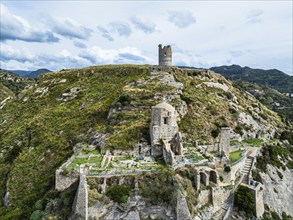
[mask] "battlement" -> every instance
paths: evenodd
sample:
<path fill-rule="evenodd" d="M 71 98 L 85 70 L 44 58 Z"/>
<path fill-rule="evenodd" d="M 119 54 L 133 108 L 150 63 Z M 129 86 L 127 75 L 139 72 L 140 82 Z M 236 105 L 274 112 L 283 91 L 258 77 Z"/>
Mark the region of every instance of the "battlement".
<path fill-rule="evenodd" d="M 159 66 L 172 66 L 172 50 L 170 45 L 169 45 L 162 47 L 162 44 L 160 44 L 158 45 L 159 59 Z"/>

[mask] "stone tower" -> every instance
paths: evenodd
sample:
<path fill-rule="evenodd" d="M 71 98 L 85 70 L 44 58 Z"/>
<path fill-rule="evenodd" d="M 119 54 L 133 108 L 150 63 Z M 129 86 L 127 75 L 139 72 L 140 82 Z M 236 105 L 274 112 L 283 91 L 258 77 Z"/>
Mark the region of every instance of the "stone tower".
<path fill-rule="evenodd" d="M 162 144 L 161 141 L 164 140 L 170 141 L 175 135 L 178 131 L 177 118 L 177 113 L 174 107 L 169 104 L 165 102 L 163 102 L 153 107 L 152 108 L 151 128 L 150 132 L 151 136 L 152 153 L 154 156 L 158 156 L 163 153 L 161 153 L 161 146 L 156 146 Z M 160 149 L 155 149 L 158 147 Z"/>
<path fill-rule="evenodd" d="M 169 45 L 162 47 L 162 44 L 160 44 L 158 45 L 159 59 L 159 66 L 172 66 L 172 50 L 170 45 Z"/>
<path fill-rule="evenodd" d="M 230 130 L 232 130 L 228 127 L 223 127 L 221 128 L 220 139 L 219 146 L 219 150 L 222 156 L 227 158 L 229 161 L 229 157 L 230 149 L 229 151 L 230 145 Z"/>

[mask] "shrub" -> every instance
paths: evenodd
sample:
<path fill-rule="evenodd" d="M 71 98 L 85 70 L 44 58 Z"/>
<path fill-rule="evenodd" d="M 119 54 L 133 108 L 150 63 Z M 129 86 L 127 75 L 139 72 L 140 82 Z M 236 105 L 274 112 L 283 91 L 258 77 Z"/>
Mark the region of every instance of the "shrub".
<path fill-rule="evenodd" d="M 31 214 L 30 219 L 31 220 L 38 220 L 42 218 L 42 211 L 38 210 L 36 210 Z"/>
<path fill-rule="evenodd" d="M 239 125 L 237 125 L 234 130 L 234 132 L 242 136 L 244 134 L 241 126 Z"/>
<path fill-rule="evenodd" d="M 42 210 L 43 208 L 43 201 L 42 200 L 38 200 L 34 205 L 35 209 L 38 210 Z"/>
<path fill-rule="evenodd" d="M 129 105 L 131 101 L 131 97 L 127 95 L 122 95 L 121 97 L 120 95 L 118 102 L 119 102 L 124 106 L 125 106 Z"/>
<path fill-rule="evenodd" d="M 216 127 L 218 128 L 213 129 L 211 132 L 211 134 L 213 138 L 217 138 L 220 132 L 220 128 Z"/>
<path fill-rule="evenodd" d="M 140 188 L 139 193 L 141 195 L 145 198 L 147 202 L 153 205 L 158 205 L 164 203 L 168 204 L 172 203 L 173 199 L 176 198 L 176 188 L 177 186 L 173 184 L 173 174 L 169 172 L 165 172 L 155 176 L 154 175 L 145 177 Z"/>
<path fill-rule="evenodd" d="M 231 170 L 230 166 L 225 165 L 224 167 L 224 171 L 228 173 L 228 172 L 232 171 Z"/>
<path fill-rule="evenodd" d="M 273 211 L 271 214 L 272 218 L 272 219 L 277 220 L 281 220 L 281 219 L 277 213 Z"/>
<path fill-rule="evenodd" d="M 219 178 L 222 183 L 223 181 L 223 176 L 220 176 Z"/>
<path fill-rule="evenodd" d="M 233 94 L 232 93 L 227 91 L 225 94 L 226 94 L 226 96 L 229 100 L 233 98 Z"/>
<path fill-rule="evenodd" d="M 106 194 L 109 198 L 115 202 L 122 203 L 126 203 L 131 193 L 131 190 L 129 186 L 123 185 L 113 185 L 115 186 L 111 186 L 107 189 Z"/>
<path fill-rule="evenodd" d="M 254 198 L 253 194 L 248 188 L 241 185 L 240 185 L 236 192 L 235 197 L 234 203 L 235 207 L 237 207 L 239 211 L 243 211 L 245 212 L 247 217 L 249 218 L 255 215 L 254 202 Z"/>

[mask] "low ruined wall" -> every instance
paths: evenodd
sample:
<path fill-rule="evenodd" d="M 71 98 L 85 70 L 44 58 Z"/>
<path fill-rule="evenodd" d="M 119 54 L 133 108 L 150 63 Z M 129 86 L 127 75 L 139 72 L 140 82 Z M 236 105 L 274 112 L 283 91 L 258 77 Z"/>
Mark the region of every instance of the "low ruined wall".
<path fill-rule="evenodd" d="M 84 174 L 82 169 L 80 172 L 80 179 L 78 188 L 77 192 L 73 206 L 73 219 L 82 220 L 87 220 L 88 218 L 88 187 L 85 172 Z"/>
<path fill-rule="evenodd" d="M 67 167 L 75 158 L 75 155 L 74 155 L 70 158 L 56 170 L 55 175 L 55 189 L 59 191 L 62 191 L 68 188 L 69 187 L 78 180 L 79 176 L 77 172 L 67 173 L 69 174 L 64 175 L 63 173 L 63 169 Z"/>

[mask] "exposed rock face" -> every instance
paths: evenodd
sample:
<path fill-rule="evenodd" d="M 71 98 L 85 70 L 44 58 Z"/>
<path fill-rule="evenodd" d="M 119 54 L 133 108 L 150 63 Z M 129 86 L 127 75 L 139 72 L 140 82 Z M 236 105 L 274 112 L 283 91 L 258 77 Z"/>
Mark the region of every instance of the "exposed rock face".
<path fill-rule="evenodd" d="M 150 206 L 146 204 L 144 200 L 140 196 L 132 195 L 127 203 L 123 204 L 118 204 L 113 202 L 106 199 L 99 201 L 89 207 L 89 219 L 110 220 L 134 220 L 151 219 L 174 220 L 176 219 L 174 211 L 171 207 L 163 205 L 157 206 Z M 188 220 L 185 218 L 179 218 L 182 220 Z M 184 201 L 186 199 L 183 197 Z"/>
<path fill-rule="evenodd" d="M 74 88 L 71 88 L 69 92 L 65 93 L 64 93 L 58 98 L 56 99 L 59 101 L 64 101 L 64 102 L 74 99 L 77 95 L 77 94 L 81 92 L 81 89 L 77 87 L 72 87 Z"/>
<path fill-rule="evenodd" d="M 190 220 L 192 219 L 188 208 L 186 200 L 183 194 L 179 191 L 178 194 L 177 199 L 176 214 L 177 220 Z"/>
<path fill-rule="evenodd" d="M 6 192 L 4 198 L 3 199 L 5 208 L 6 207 L 8 207 L 9 203 L 9 192 Z"/>
<path fill-rule="evenodd" d="M 265 187 L 263 195 L 264 195 L 264 204 L 268 205 L 269 209 L 276 212 L 281 216 L 282 212 L 284 212 L 292 216 L 293 216 L 293 211 L 292 207 L 293 201 L 293 171 L 286 168 L 286 170 L 276 168 L 271 165 L 267 165 L 267 174 L 261 173 L 262 180 Z M 278 176 L 277 170 L 280 174 Z M 283 179 L 279 177 L 282 175 Z"/>
<path fill-rule="evenodd" d="M 96 133 L 96 134 L 92 136 L 89 138 L 89 142 L 93 145 L 100 148 L 104 146 L 105 142 L 108 137 L 108 134 L 98 133 Z"/>
<path fill-rule="evenodd" d="M 205 82 L 204 84 L 209 87 L 213 87 L 221 89 L 225 91 L 226 93 L 229 89 L 229 87 L 225 84 L 218 83 L 212 82 Z"/>

